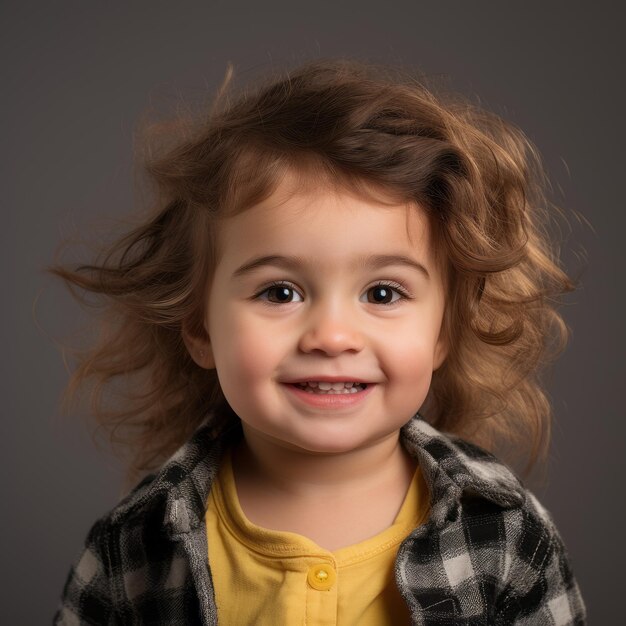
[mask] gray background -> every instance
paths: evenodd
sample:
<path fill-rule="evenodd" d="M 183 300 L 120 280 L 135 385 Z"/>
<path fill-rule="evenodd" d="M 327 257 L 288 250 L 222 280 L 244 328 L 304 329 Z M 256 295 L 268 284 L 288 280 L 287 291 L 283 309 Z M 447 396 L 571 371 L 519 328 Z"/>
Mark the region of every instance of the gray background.
<path fill-rule="evenodd" d="M 469 95 L 478 94 L 485 105 L 523 127 L 540 148 L 554 185 L 554 199 L 581 217 L 570 217 L 571 233 L 563 249 L 567 267 L 582 278 L 582 287 L 568 299 L 565 314 L 574 336 L 549 381 L 557 417 L 548 478 L 534 490 L 552 512 L 569 549 L 593 624 L 610 624 L 622 613 L 624 425 L 617 383 L 623 375 L 623 267 L 621 251 L 624 245 L 624 40 L 620 16 L 607 4 L 503 2 L 326 2 L 281 4 L 268 2 L 43 2 L 2 2 L 2 193 L 3 353 L 1 361 L 3 394 L 2 441 L 2 624 L 38 624 L 50 621 L 68 569 L 93 521 L 116 503 L 120 485 L 120 465 L 104 448 L 94 448 L 82 414 L 61 418 L 57 403 L 67 375 L 53 337 L 62 338 L 86 318 L 62 287 L 42 272 L 60 242 L 75 232 L 88 235 L 112 217 L 125 215 L 133 205 L 132 132 L 144 108 L 175 103 L 179 95 L 192 99 L 216 88 L 230 59 L 242 79 L 271 64 L 282 68 L 313 57 L 347 55 L 381 62 L 413 64 Z"/>

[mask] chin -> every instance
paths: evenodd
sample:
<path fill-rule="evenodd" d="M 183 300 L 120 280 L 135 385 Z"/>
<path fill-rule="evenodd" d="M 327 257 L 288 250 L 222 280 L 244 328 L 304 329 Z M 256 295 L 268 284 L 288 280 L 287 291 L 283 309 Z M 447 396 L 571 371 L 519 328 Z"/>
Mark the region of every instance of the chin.
<path fill-rule="evenodd" d="M 323 437 L 320 436 L 295 440 L 291 442 L 292 446 L 305 452 L 310 454 L 331 455 L 346 454 L 374 443 L 366 440 L 356 439 L 349 432 L 343 437 L 336 433 Z"/>

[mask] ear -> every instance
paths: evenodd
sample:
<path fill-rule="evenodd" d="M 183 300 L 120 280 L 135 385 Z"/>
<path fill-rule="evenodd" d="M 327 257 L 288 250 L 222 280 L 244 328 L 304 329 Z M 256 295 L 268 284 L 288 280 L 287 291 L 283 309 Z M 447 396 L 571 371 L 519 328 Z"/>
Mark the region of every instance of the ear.
<path fill-rule="evenodd" d="M 433 362 L 433 371 L 437 370 L 444 362 L 448 354 L 448 344 L 447 339 L 444 335 L 443 329 L 442 329 L 436 344 L 434 353 Z"/>
<path fill-rule="evenodd" d="M 182 337 L 188 351 L 191 357 L 198 366 L 204 369 L 215 369 L 215 363 L 209 335 L 203 328 L 200 335 L 191 332 L 187 325 L 183 323 L 181 331 Z"/>

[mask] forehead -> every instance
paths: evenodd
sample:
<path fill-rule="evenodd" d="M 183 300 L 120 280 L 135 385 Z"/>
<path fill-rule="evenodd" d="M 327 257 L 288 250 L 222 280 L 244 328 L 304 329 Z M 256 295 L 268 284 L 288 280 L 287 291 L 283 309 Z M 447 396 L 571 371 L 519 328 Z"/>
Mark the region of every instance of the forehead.
<path fill-rule="evenodd" d="M 271 194 L 261 202 L 234 215 L 221 219 L 218 228 L 218 245 L 222 259 L 279 249 L 286 254 L 301 255 L 305 251 L 328 262 L 338 261 L 352 253 L 357 255 L 369 251 L 384 254 L 413 254 L 425 259 L 430 256 L 430 232 L 428 219 L 423 209 L 415 203 L 398 200 L 379 188 L 364 185 L 361 190 L 337 184 L 294 176 L 288 176 L 279 183 Z"/>

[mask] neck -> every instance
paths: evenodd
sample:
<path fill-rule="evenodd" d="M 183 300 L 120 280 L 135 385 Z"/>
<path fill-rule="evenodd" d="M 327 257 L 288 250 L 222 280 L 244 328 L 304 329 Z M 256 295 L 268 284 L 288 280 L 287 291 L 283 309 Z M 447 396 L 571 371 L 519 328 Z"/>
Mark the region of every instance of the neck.
<path fill-rule="evenodd" d="M 233 454 L 233 465 L 236 479 L 263 490 L 295 498 L 306 499 L 322 496 L 327 499 L 330 494 L 339 496 L 345 493 L 353 495 L 397 480 L 401 476 L 410 479 L 415 469 L 415 462 L 402 447 L 398 432 L 370 446 L 339 454 L 327 454 L 315 453 L 276 444 L 257 435 L 244 427 L 244 438 Z"/>

